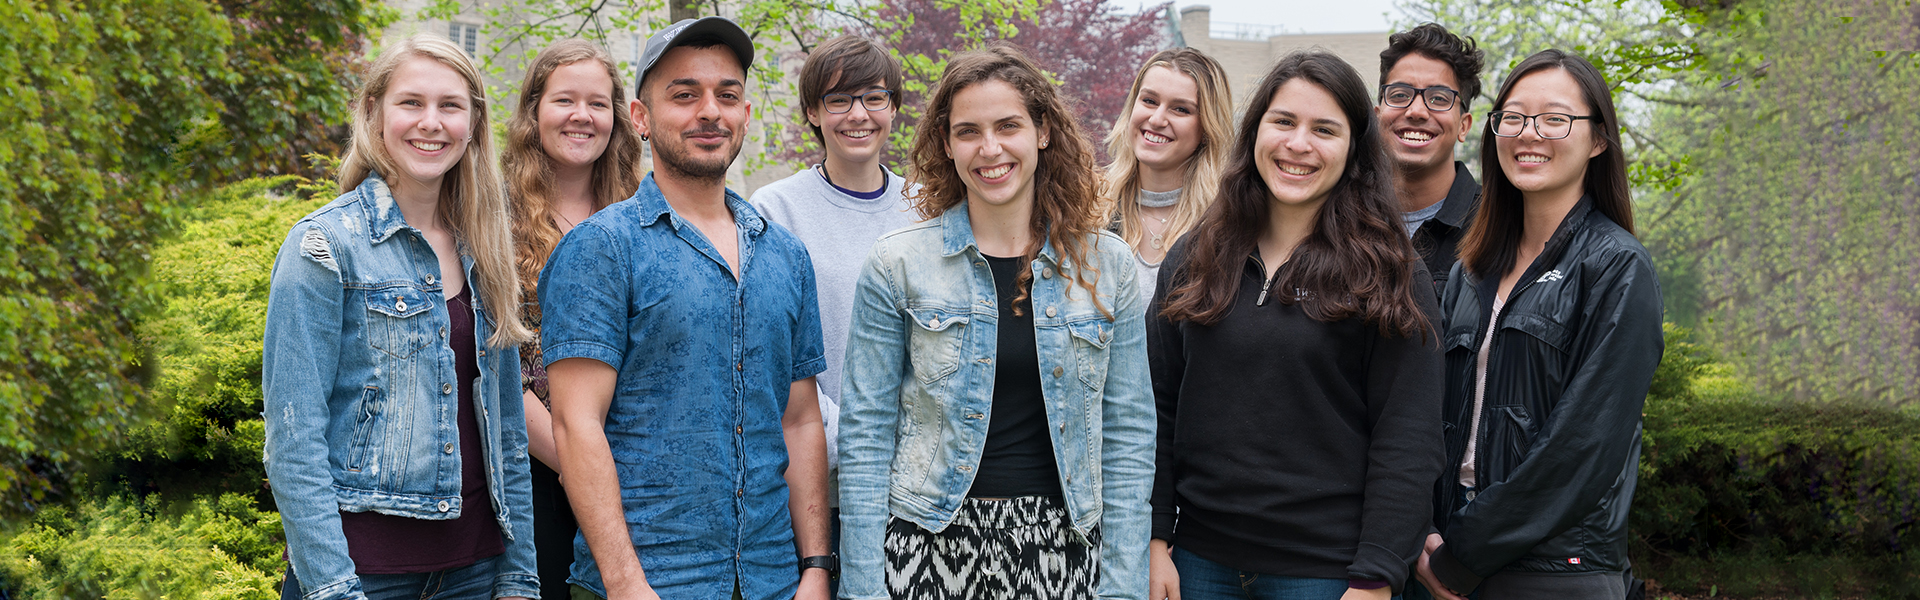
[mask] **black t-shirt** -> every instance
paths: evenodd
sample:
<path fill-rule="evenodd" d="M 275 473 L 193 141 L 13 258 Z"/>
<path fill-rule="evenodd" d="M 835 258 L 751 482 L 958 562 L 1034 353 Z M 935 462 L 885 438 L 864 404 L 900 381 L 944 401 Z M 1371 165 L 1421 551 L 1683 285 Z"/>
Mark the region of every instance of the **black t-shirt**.
<path fill-rule="evenodd" d="M 987 498 L 1007 498 L 1025 496 L 1056 496 L 1062 493 L 1058 468 L 1048 431 L 1030 300 L 1018 303 L 1019 315 L 1014 314 L 1017 296 L 1016 279 L 1027 262 L 1023 257 L 1003 258 L 987 256 L 993 275 L 1000 308 L 995 364 L 995 375 L 988 433 L 978 472 L 967 496 Z"/>

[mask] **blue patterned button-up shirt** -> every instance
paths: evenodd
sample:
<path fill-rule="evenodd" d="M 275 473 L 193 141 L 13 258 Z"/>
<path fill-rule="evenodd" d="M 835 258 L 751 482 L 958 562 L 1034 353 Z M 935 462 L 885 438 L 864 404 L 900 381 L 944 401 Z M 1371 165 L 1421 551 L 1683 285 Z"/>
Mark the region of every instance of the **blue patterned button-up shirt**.
<path fill-rule="evenodd" d="M 673 212 L 650 174 L 633 197 L 604 209 L 572 230 L 552 253 L 539 284 L 545 362 L 589 357 L 615 367 L 619 374 L 605 424 L 629 531 L 649 584 L 665 598 L 726 598 L 737 582 L 745 599 L 791 598 L 798 584 L 797 562 L 784 473 L 789 461 L 780 423 L 792 383 L 822 372 L 824 362 L 813 270 L 804 246 L 791 233 L 767 221 L 730 189 L 726 197 L 738 230 L 741 279 L 737 281 L 720 254 L 699 230 Z M 605 596 L 598 567 L 582 536 L 576 536 L 571 581 Z"/>

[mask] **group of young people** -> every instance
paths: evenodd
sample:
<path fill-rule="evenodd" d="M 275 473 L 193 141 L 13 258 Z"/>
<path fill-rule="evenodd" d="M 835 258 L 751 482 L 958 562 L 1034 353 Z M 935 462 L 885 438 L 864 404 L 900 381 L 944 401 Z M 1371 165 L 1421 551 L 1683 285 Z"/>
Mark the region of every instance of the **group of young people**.
<path fill-rule="evenodd" d="M 902 176 L 883 164 L 902 101 L 902 67 L 878 43 L 847 35 L 812 48 L 798 78 L 801 106 L 825 159 L 744 199 L 724 185 L 753 108 L 746 85 L 754 44 L 735 23 L 711 17 L 681 21 L 648 38 L 629 89 L 607 51 L 577 39 L 547 47 L 527 67 L 497 163 L 484 84 L 469 58 L 445 39 L 419 35 L 387 48 L 367 72 L 339 180 L 344 195 L 293 225 L 274 265 L 264 346 L 266 468 L 288 538 L 285 598 L 667 599 L 1333 598 L 1624 598 L 1629 579 L 1625 529 L 1640 447 L 1640 411 L 1662 346 L 1658 281 L 1633 229 L 1619 119 L 1601 73 L 1579 56 L 1548 49 L 1523 60 L 1504 78 L 1482 127 L 1481 186 L 1453 153 L 1471 135 L 1483 57 L 1473 44 L 1432 23 L 1391 36 L 1376 88 L 1337 55 L 1308 50 L 1275 63 L 1235 119 L 1229 81 L 1218 62 L 1189 47 L 1158 52 L 1139 68 L 1103 164 L 1053 80 L 1016 47 L 1002 43 L 953 55 L 923 105 Z M 638 172 L 642 143 L 653 149 L 654 172 Z"/>

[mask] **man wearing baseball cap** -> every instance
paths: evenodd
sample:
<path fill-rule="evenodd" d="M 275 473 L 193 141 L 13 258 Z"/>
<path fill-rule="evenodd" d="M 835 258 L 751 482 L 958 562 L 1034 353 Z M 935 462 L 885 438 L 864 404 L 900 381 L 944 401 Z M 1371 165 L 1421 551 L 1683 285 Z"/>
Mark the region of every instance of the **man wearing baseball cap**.
<path fill-rule="evenodd" d="M 649 37 L 638 67 L 635 99 L 629 108 L 641 139 L 651 144 L 656 167 L 631 198 L 602 210 L 573 229 L 554 250 L 541 277 L 542 337 L 564 482 L 580 526 L 570 580 L 575 600 L 681 598 L 824 599 L 838 564 L 829 547 L 825 445 L 814 377 L 825 368 L 813 270 L 805 248 L 795 236 L 768 221 L 725 184 L 726 170 L 740 151 L 751 109 L 744 83 L 755 52 L 750 38 L 729 19 L 709 17 L 682 21 Z"/>

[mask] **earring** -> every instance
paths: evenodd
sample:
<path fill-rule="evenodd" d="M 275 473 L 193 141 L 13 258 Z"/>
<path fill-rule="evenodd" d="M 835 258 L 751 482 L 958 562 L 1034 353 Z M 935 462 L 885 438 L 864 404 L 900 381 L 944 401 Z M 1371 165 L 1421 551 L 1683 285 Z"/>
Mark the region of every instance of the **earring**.
<path fill-rule="evenodd" d="M 640 141 L 645 142 L 649 142 L 649 136 L 645 134 L 639 134 Z"/>
<path fill-rule="evenodd" d="M 1048 142 L 1049 141 L 1043 140 L 1039 143 L 1039 149 L 1044 149 L 1048 147 Z"/>

